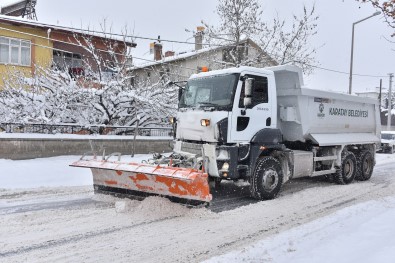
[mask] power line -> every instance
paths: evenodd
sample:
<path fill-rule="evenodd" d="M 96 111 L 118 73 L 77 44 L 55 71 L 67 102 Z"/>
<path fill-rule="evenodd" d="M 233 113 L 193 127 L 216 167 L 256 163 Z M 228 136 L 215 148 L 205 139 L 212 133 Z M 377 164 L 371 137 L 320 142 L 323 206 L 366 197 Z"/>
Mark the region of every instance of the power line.
<path fill-rule="evenodd" d="M 347 72 L 331 69 L 318 66 L 313 65 L 299 61 L 294 61 L 296 60 L 292 61 L 295 62 L 309 66 L 315 68 L 322 70 L 323 70 L 336 73 L 349 75 L 349 72 Z M 382 78 L 389 77 L 384 75 L 383 76 L 379 75 L 374 75 L 362 74 L 358 74 L 354 73 L 351 75 L 365 77 Z"/>
<path fill-rule="evenodd" d="M 41 24 L 50 28 L 52 27 L 62 29 L 66 29 L 70 31 L 74 31 L 77 33 L 85 32 L 88 33 L 93 33 L 106 35 L 122 37 L 127 37 L 131 38 L 156 41 L 165 42 L 184 44 L 188 44 L 195 45 L 195 42 L 181 41 L 177 40 L 161 39 L 149 37 L 145 37 L 139 36 L 116 33 L 99 31 L 95 30 L 78 28 L 66 26 L 52 25 Z M 202 45 L 209 46 L 216 46 L 221 47 L 227 45 L 216 44 L 206 43 L 202 43 Z M 7 18 L 1 18 L 8 21 L 18 21 L 19 20 L 15 20 Z"/>
<path fill-rule="evenodd" d="M 42 36 L 17 30 L 0 27 L 1 30 L 3 30 L 26 35 L 39 38 L 46 40 L 50 40 L 54 42 L 64 43 L 65 44 L 82 48 L 85 48 L 79 44 L 77 44 L 69 42 Z M 127 57 L 130 57 L 134 59 L 143 60 L 143 61 L 161 63 L 161 62 L 156 61 L 137 57 L 130 55 L 126 55 L 122 53 L 113 52 L 113 51 L 106 50 L 95 48 L 98 51 L 112 54 L 119 55 Z M 33 45 L 38 46 L 44 48 L 66 52 L 70 52 L 70 51 L 62 49 L 55 48 L 34 43 L 30 43 Z M 173 66 L 186 69 L 193 70 L 197 70 L 194 68 L 189 68 L 184 66 L 174 65 Z M 88 56 L 84 55 L 89 58 L 94 58 L 94 56 Z M 86 41 L 85 38 L 84 41 Z M 122 63 L 117 63 L 120 64 Z"/>
<path fill-rule="evenodd" d="M 51 41 L 65 44 L 80 47 L 84 48 L 83 47 L 82 45 L 60 40 L 42 36 L 17 30 L 1 27 L 0 28 L 2 30 L 8 31 L 12 32 L 26 35 L 42 39 L 47 40 L 51 40 Z M 94 48 L 97 50 L 101 52 L 103 52 L 117 55 L 121 55 L 127 57 L 129 57 L 128 56 L 122 53 L 118 53 L 113 51 L 105 50 L 97 48 Z M 86 41 L 85 38 L 84 41 Z"/>
<path fill-rule="evenodd" d="M 0 29 L 8 31 L 27 35 L 43 39 L 66 44 L 83 48 L 81 45 L 51 38 L 33 34 L 21 31 L 0 27 Z M 59 26 L 53 26 L 62 29 L 69 29 L 86 32 L 97 33 L 103 34 L 104 36 L 109 35 L 119 36 L 126 37 L 133 37 L 143 39 L 154 40 L 158 40 L 158 39 L 146 37 L 138 37 L 134 36 L 103 32 L 91 30 L 79 29 L 71 27 Z M 150 62 L 153 62 L 159 64 L 164 64 L 168 62 L 164 61 L 159 61 L 151 60 L 134 56 L 101 49 L 96 49 L 99 51 L 127 57 L 131 57 L 134 59 Z M 349 73 L 337 70 L 322 67 L 295 60 L 291 61 L 302 64 L 318 69 L 336 73 L 349 75 Z M 353 75 L 356 76 L 367 77 L 382 78 L 389 77 L 387 76 L 360 74 L 354 73 Z M 160 40 L 160 41 L 176 43 L 195 44 L 194 42 L 190 42 L 173 40 Z M 186 69 L 192 70 L 196 70 L 196 69 L 183 66 L 175 65 L 171 65 L 173 66 Z M 217 47 L 231 47 L 235 45 L 212 45 Z M 4 20 L 13 21 L 15 20 L 5 18 Z M 70 51 L 58 49 L 60 51 L 68 52 Z M 142 65 L 139 67 L 149 67 L 149 65 L 147 66 Z M 44 46 L 40 46 L 43 47 L 50 48 L 52 47 Z M 269 55 L 271 55 L 264 51 L 262 51 Z M 212 44 L 203 44 L 206 45 L 210 45 Z M 33 44 L 39 46 L 41 45 L 35 44 Z M 52 48 L 52 49 L 56 50 L 56 48 Z M 138 68 L 139 66 L 133 66 Z"/>

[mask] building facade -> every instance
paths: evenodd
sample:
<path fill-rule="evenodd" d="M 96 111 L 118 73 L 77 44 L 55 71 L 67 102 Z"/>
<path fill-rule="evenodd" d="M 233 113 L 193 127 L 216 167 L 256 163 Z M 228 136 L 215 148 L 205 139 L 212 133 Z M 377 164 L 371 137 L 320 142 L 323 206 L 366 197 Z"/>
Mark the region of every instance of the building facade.
<path fill-rule="evenodd" d="M 34 21 L 18 18 L 0 15 L 0 89 L 4 88 L 4 83 L 15 73 L 22 74 L 27 77 L 33 77 L 37 67 L 45 68 L 52 67 L 56 67 L 63 70 L 67 70 L 72 74 L 78 74 L 83 75 L 85 70 L 84 65 L 89 65 L 90 70 L 106 70 L 105 66 L 98 63 L 86 47 L 91 44 L 102 61 L 107 61 L 115 63 L 123 62 L 127 59 L 124 55 L 126 50 L 131 47 L 136 47 L 135 43 L 122 40 L 104 37 L 99 34 L 92 34 L 85 32 L 64 27 L 45 24 Z M 86 42 L 89 38 L 89 44 Z"/>

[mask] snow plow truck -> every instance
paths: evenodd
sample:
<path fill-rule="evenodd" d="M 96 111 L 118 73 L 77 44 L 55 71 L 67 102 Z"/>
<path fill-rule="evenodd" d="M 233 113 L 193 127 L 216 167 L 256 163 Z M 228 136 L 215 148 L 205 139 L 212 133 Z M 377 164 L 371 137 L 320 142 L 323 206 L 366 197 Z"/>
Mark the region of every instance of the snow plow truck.
<path fill-rule="evenodd" d="M 179 109 L 176 117 L 172 118 L 175 132 L 173 152 L 170 156 L 164 157 L 158 154 L 146 163 L 130 163 L 115 161 L 82 158 L 71 166 L 92 168 L 95 191 L 114 194 L 118 193 L 135 196 L 159 195 L 190 204 L 208 203 L 212 200 L 209 181 L 214 181 L 216 186 L 223 180 L 245 180 L 249 182 L 250 197 L 262 200 L 275 198 L 285 183 L 292 179 L 303 177 L 328 176 L 340 184 L 348 184 L 355 180 L 369 180 L 374 169 L 376 148 L 380 142 L 380 134 L 381 130 L 378 101 L 351 95 L 305 88 L 301 69 L 291 65 L 266 68 L 239 67 L 200 73 L 192 75 L 180 92 Z"/>

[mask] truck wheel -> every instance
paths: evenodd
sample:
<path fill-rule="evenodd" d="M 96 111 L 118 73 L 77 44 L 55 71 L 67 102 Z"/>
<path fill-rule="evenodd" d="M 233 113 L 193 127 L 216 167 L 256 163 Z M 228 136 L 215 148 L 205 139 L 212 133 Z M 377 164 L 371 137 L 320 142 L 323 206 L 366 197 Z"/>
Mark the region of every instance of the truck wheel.
<path fill-rule="evenodd" d="M 338 184 L 347 184 L 351 183 L 354 179 L 356 175 L 357 170 L 356 159 L 355 155 L 351 152 L 345 151 L 342 158 L 341 166 L 337 171 L 335 175 L 335 179 Z"/>
<path fill-rule="evenodd" d="M 364 153 L 363 151 L 358 161 L 357 162 L 357 172 L 356 179 L 361 181 L 365 181 L 370 179 L 372 175 L 374 166 L 374 159 L 371 153 L 372 152 L 366 151 Z"/>
<path fill-rule="evenodd" d="M 255 170 L 250 179 L 250 192 L 252 197 L 256 199 L 264 200 L 273 199 L 277 195 L 281 188 L 283 180 L 283 176 L 280 163 L 278 160 L 270 156 L 260 158 L 257 162 Z"/>

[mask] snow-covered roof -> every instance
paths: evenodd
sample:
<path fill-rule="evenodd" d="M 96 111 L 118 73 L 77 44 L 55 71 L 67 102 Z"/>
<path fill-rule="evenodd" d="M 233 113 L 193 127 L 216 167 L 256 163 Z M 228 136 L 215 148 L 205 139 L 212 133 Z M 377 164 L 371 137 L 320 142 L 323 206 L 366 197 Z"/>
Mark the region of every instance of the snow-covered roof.
<path fill-rule="evenodd" d="M 27 1 L 25 0 L 2 0 L 0 4 L 0 9 L 13 5 Z"/>
<path fill-rule="evenodd" d="M 174 56 L 165 57 L 161 60 L 156 61 L 144 62 L 129 69 L 132 70 L 149 67 L 154 66 L 158 64 L 174 62 L 180 60 L 193 57 L 211 51 L 222 48 L 223 47 L 207 47 L 209 48 L 205 48 L 198 50 L 194 50 L 186 52 L 182 52 L 174 55 Z"/>
<path fill-rule="evenodd" d="M 226 45 L 222 46 L 219 46 L 209 47 L 198 50 L 194 50 L 186 52 L 179 53 L 174 55 L 174 56 L 165 57 L 161 60 L 156 61 L 144 62 L 135 66 L 130 68 L 129 70 L 143 69 L 144 68 L 151 67 L 160 64 L 169 63 L 189 58 L 204 54 L 205 53 L 210 52 L 216 50 L 221 50 L 225 48 L 231 47 L 233 45 Z M 251 39 L 245 39 L 239 42 L 242 43 L 248 43 L 257 46 Z"/>
<path fill-rule="evenodd" d="M 97 33 L 95 32 L 93 33 L 88 30 L 80 29 L 76 29 L 63 26 L 49 24 L 17 17 L 13 17 L 4 15 L 0 15 L 0 23 L 7 23 L 11 24 L 27 26 L 29 27 L 40 28 L 47 30 L 49 29 L 53 30 L 79 34 L 88 35 L 96 37 L 110 39 L 116 41 L 124 42 L 129 46 L 135 47 L 137 45 L 133 41 L 129 41 L 125 40 L 121 37 L 105 34 L 107 33 Z"/>

